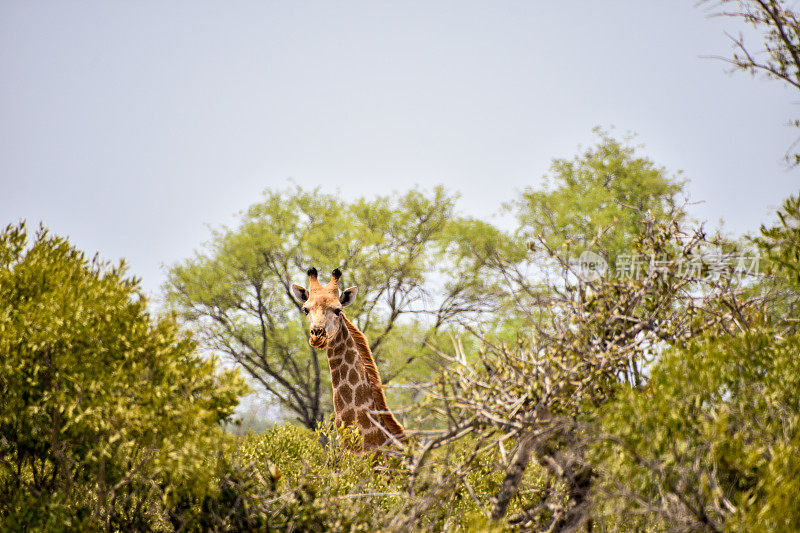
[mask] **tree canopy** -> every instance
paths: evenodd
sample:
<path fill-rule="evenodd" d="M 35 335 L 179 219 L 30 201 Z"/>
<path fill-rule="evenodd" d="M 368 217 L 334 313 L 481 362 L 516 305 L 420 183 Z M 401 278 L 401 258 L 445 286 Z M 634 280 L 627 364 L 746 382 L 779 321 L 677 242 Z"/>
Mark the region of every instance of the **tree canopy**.
<path fill-rule="evenodd" d="M 609 261 L 627 249 L 644 230 L 644 221 L 649 217 L 659 220 L 669 217 L 681 207 L 679 195 L 682 191 L 683 182 L 669 175 L 664 167 L 656 166 L 649 158 L 637 155 L 635 147 L 617 139 L 601 129 L 594 129 L 598 137 L 596 144 L 572 159 L 554 159 L 542 188 L 527 187 L 519 198 L 508 205 L 516 214 L 523 235 L 530 240 L 543 237 L 544 242 L 549 248 L 560 251 L 569 246 L 570 252 L 578 256 L 591 246 Z"/>

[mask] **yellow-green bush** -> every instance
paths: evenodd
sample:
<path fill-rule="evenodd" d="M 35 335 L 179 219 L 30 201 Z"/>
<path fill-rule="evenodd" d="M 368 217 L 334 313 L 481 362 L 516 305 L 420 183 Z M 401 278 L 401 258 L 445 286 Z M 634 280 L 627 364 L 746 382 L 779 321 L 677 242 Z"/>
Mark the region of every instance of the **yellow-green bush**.
<path fill-rule="evenodd" d="M 23 224 L 6 228 L 0 235 L 0 466 L 0 527 L 10 529 L 80 529 L 84 527 L 122 529 L 171 529 L 170 521 L 183 520 L 171 507 L 188 493 L 202 493 L 210 489 L 213 471 L 207 468 L 209 457 L 225 443 L 219 422 L 230 415 L 246 386 L 234 372 L 217 372 L 214 362 L 200 357 L 191 338 L 181 333 L 172 318 L 153 319 L 135 280 L 124 277 L 124 267 L 112 268 L 88 259 L 65 240 L 40 230 L 32 240 Z"/>
<path fill-rule="evenodd" d="M 784 338 L 765 328 L 734 336 L 699 338 L 684 349 L 671 350 L 654 368 L 650 384 L 643 390 L 631 390 L 620 394 L 616 400 L 601 410 L 602 432 L 597 441 L 595 460 L 603 473 L 596 486 L 595 513 L 602 522 L 631 529 L 657 531 L 681 528 L 688 530 L 777 531 L 800 531 L 800 357 L 800 339 L 796 335 Z"/>
<path fill-rule="evenodd" d="M 496 448 L 476 456 L 472 453 L 479 444 L 475 439 L 465 438 L 434 451 L 425 465 L 415 472 L 399 458 L 380 455 L 351 453 L 339 441 L 354 436 L 335 432 L 329 424 L 316 432 L 289 424 L 281 424 L 263 433 L 240 436 L 218 480 L 220 490 L 208 495 L 204 502 L 195 502 L 195 507 L 203 510 L 194 526 L 205 528 L 211 526 L 222 529 L 243 529 L 266 528 L 316 531 L 439 530 L 454 528 L 463 530 L 501 528 L 503 524 L 493 524 L 487 519 L 488 503 L 499 488 L 504 475 Z M 538 493 L 527 489 L 540 486 L 543 478 L 540 470 L 532 465 L 527 474 L 521 495 L 512 506 L 513 511 L 540 497 Z M 483 503 L 479 507 L 470 491 Z"/>

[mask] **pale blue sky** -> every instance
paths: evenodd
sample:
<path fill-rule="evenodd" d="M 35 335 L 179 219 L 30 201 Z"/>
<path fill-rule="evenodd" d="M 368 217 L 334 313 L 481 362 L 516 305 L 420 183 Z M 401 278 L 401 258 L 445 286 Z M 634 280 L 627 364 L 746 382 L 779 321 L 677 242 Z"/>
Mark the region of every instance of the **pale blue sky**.
<path fill-rule="evenodd" d="M 630 1 L 274 2 L 72 2 L 0 2 L 0 224 L 24 218 L 34 225 L 41 221 L 83 249 L 114 261 L 124 256 L 151 293 L 165 279 L 161 267 L 188 256 L 209 236 L 207 225 L 233 224 L 235 214 L 258 200 L 265 187 L 286 187 L 290 177 L 303 186 L 339 189 L 345 199 L 440 183 L 463 194 L 460 207 L 464 213 L 487 217 L 525 186 L 539 184 L 553 157 L 572 157 L 580 144 L 591 143 L 593 125 L 637 132 L 648 156 L 673 171 L 684 170 L 697 215 L 739 233 L 755 229 L 788 194 L 798 191 L 798 170 L 787 170 L 781 158 L 798 133 L 784 124 L 799 114 L 798 96 L 778 84 L 727 73 L 726 64 L 699 56 L 730 53 L 724 31 L 739 31 L 734 21 L 708 18 L 692 1 Z"/>

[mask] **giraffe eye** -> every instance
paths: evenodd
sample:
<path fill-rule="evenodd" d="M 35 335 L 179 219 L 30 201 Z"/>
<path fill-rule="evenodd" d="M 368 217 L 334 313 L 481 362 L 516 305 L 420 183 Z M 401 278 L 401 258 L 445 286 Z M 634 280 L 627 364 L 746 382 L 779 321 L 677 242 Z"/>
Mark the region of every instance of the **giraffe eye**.
<path fill-rule="evenodd" d="M 304 307 L 302 307 L 303 312 L 304 312 L 307 316 L 309 312 L 308 308 Z"/>
<path fill-rule="evenodd" d="M 340 308 L 336 308 L 335 307 L 334 312 L 336 315 L 340 315 L 341 311 L 341 309 Z"/>

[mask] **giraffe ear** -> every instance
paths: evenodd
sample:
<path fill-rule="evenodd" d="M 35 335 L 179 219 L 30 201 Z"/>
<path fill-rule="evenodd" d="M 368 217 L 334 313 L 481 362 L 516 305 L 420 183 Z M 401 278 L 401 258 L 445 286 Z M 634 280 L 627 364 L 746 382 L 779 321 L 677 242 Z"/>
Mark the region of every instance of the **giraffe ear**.
<path fill-rule="evenodd" d="M 303 302 L 307 301 L 309 296 L 307 290 L 303 287 L 296 284 L 293 284 L 291 288 L 293 293 L 295 297 L 298 301 Z"/>
<path fill-rule="evenodd" d="M 357 287 L 353 286 L 345 290 L 340 296 L 340 302 L 344 308 L 353 303 L 358 290 Z"/>

